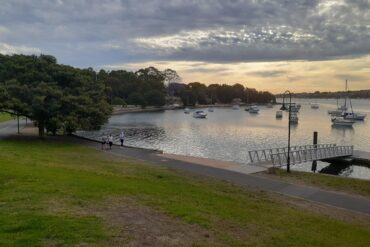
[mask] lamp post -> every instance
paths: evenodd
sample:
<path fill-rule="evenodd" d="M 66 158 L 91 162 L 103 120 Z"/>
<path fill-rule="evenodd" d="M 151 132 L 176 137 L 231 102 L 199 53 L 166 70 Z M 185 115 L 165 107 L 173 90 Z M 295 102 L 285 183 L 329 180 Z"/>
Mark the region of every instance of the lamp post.
<path fill-rule="evenodd" d="M 287 171 L 289 174 L 290 170 L 290 141 L 291 123 L 291 92 L 288 90 L 283 93 L 283 104 L 280 110 L 285 110 L 287 109 L 285 105 L 285 95 L 288 94 L 289 94 L 289 105 L 288 110 L 289 110 L 288 127 L 288 147 L 287 164 Z"/>

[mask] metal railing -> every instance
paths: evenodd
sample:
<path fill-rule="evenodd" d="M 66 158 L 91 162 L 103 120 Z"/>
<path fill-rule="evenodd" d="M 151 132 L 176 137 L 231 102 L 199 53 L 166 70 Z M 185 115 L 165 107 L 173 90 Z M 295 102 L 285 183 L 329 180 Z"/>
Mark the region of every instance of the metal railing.
<path fill-rule="evenodd" d="M 280 148 L 275 148 L 256 150 L 248 151 L 250 162 L 253 163 L 261 162 L 266 161 L 270 161 L 272 160 L 272 156 L 277 154 L 286 153 L 286 155 L 288 151 L 288 147 L 284 147 Z M 292 146 L 290 149 L 291 152 L 308 150 L 313 149 L 327 148 L 336 147 L 336 144 L 315 144 L 317 145 L 312 145 Z"/>
<path fill-rule="evenodd" d="M 320 160 L 339 157 L 344 157 L 353 155 L 353 146 L 332 146 L 332 147 L 310 148 L 312 149 L 295 150 L 290 152 L 290 160 L 291 164 L 297 164 L 316 160 Z M 281 152 L 279 153 L 275 153 L 271 154 L 271 160 L 273 166 L 282 166 L 287 164 L 287 156 L 288 152 Z"/>

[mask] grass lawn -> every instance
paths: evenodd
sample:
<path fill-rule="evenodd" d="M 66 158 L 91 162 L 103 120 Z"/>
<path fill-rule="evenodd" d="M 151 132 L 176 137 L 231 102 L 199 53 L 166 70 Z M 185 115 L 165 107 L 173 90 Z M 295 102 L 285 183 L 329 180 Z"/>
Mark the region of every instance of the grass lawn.
<path fill-rule="evenodd" d="M 8 121 L 13 119 L 13 117 L 8 113 L 0 112 L 0 122 Z"/>
<path fill-rule="evenodd" d="M 295 183 L 299 182 L 308 185 L 318 186 L 324 188 L 360 195 L 365 196 L 370 198 L 370 181 L 366 180 L 351 178 L 328 175 L 318 173 L 314 173 L 295 171 L 291 171 L 291 173 L 287 173 L 286 170 L 280 169 L 275 169 L 275 174 L 269 174 L 269 176 L 278 178 L 286 181 Z"/>
<path fill-rule="evenodd" d="M 0 141 L 0 246 L 126 246 L 136 246 L 140 245 L 153 246 L 335 246 L 367 246 L 370 242 L 370 224 L 353 221 L 345 221 L 290 205 L 267 193 L 245 189 L 223 182 L 142 163 L 138 161 L 111 156 L 86 147 L 58 142 L 30 141 Z"/>

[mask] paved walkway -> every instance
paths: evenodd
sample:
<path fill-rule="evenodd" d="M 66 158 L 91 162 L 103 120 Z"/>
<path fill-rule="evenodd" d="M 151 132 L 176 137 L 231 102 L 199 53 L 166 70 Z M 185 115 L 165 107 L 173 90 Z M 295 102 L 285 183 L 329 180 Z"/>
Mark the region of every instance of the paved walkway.
<path fill-rule="evenodd" d="M 238 185 L 245 186 L 278 193 L 332 206 L 357 212 L 368 214 L 370 215 L 370 200 L 366 198 L 358 196 L 352 196 L 347 194 L 301 185 L 284 182 L 238 171 L 234 171 L 220 166 L 220 164 L 212 164 L 212 160 L 209 160 L 210 164 L 200 163 L 198 158 L 195 163 L 193 158 L 185 159 L 186 156 L 182 156 L 162 154 L 156 151 L 132 148 L 122 148 L 115 145 L 112 150 L 107 151 L 117 155 L 127 156 L 150 162 L 154 164 L 162 165 L 171 168 L 188 171 L 199 174 L 209 176 L 230 182 Z M 80 140 L 83 144 L 91 146 L 100 147 L 98 143 L 96 143 Z M 225 165 L 223 161 L 221 164 Z"/>

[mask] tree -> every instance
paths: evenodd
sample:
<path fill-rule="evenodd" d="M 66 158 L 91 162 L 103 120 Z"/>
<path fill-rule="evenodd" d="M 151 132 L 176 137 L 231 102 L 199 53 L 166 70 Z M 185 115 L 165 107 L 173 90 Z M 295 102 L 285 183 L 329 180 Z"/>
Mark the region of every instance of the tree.
<path fill-rule="evenodd" d="M 54 134 L 59 130 L 63 130 L 70 134 L 78 129 L 87 129 L 85 130 L 97 129 L 106 122 L 111 112 L 111 108 L 107 101 L 105 91 L 105 86 L 100 82 L 93 79 L 91 70 L 83 70 L 63 65 L 59 65 L 54 57 L 46 55 L 35 56 L 15 55 L 13 56 L 0 56 L 0 76 L 0 108 L 12 111 L 16 114 L 25 116 L 36 122 L 39 129 L 39 135 L 43 137 L 45 129 Z"/>
<path fill-rule="evenodd" d="M 163 106 L 166 102 L 164 95 L 158 90 L 151 90 L 147 92 L 144 95 L 145 100 L 148 105 L 157 106 Z"/>
<path fill-rule="evenodd" d="M 144 108 L 146 107 L 147 103 L 145 100 L 144 96 L 140 93 L 136 92 L 134 92 L 130 94 L 127 100 L 128 102 L 128 104 L 135 105 L 139 105 Z"/>

